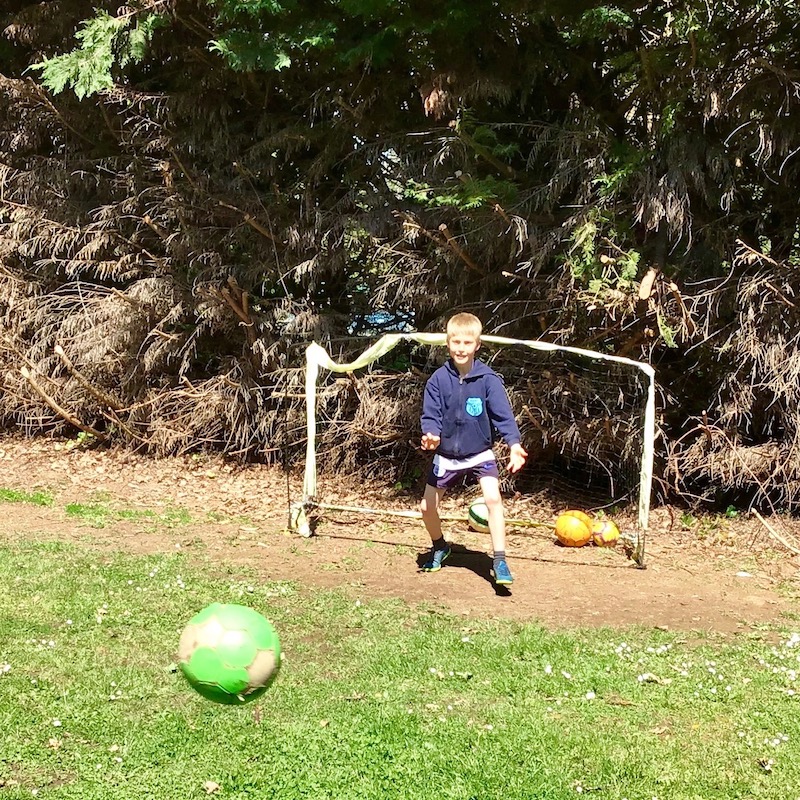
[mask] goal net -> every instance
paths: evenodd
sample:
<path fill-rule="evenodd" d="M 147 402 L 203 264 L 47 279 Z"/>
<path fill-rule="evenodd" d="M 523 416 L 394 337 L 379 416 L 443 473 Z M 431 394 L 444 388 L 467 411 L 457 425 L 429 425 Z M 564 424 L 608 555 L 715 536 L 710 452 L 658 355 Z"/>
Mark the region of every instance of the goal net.
<path fill-rule="evenodd" d="M 542 342 L 483 335 L 478 357 L 503 377 L 528 455 L 528 464 L 514 476 L 501 469 L 501 488 L 506 498 L 507 528 L 552 538 L 555 515 L 570 507 L 615 520 L 622 531 L 626 553 L 639 566 L 644 566 L 653 466 L 654 442 L 654 371 L 650 365 L 625 358 Z M 306 349 L 306 452 L 302 501 L 291 504 L 291 527 L 303 535 L 310 536 L 312 516 L 345 511 L 419 518 L 417 507 L 432 455 L 419 449 L 419 419 L 425 381 L 448 357 L 444 333 L 400 333 L 385 335 L 353 360 L 339 363 L 315 342 Z M 328 475 L 345 475 L 386 488 L 381 494 L 391 501 L 378 507 L 356 502 L 342 505 L 319 498 L 318 485 Z M 504 465 L 507 450 L 501 442 L 495 445 L 499 464 Z M 466 511 L 450 519 L 467 519 Z"/>

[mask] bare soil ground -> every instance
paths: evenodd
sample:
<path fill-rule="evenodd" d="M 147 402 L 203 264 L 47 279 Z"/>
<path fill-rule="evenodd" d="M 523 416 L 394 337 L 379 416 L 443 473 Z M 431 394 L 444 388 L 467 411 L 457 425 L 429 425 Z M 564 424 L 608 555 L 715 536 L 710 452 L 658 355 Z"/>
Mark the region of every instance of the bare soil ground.
<path fill-rule="evenodd" d="M 268 466 L 235 466 L 215 456 L 156 460 L 129 453 L 69 449 L 64 441 L 0 439 L 0 487 L 28 492 L 46 488 L 55 498 L 50 508 L 23 503 L 1 504 L 0 535 L 4 541 L 24 539 L 66 539 L 97 548 L 143 553 L 183 551 L 191 558 L 212 560 L 233 570 L 252 571 L 267 580 L 294 580 L 305 585 L 343 588 L 360 598 L 391 597 L 472 616 L 535 620 L 552 627 L 584 625 L 637 625 L 729 635 L 782 624 L 790 626 L 800 613 L 800 555 L 800 526 L 795 520 L 772 520 L 788 546 L 775 539 L 758 520 L 745 515 L 730 519 L 707 517 L 688 527 L 677 509 L 654 508 L 648 538 L 646 570 L 638 569 L 616 549 L 559 547 L 548 529 L 510 528 L 508 551 L 516 582 L 505 590 L 490 581 L 489 536 L 472 532 L 461 522 L 445 526 L 455 551 L 440 573 L 422 574 L 419 569 L 428 539 L 420 520 L 340 513 L 319 520 L 315 535 L 307 539 L 287 530 L 289 503 L 301 498 L 301 477 Z M 154 525 L 145 518 L 109 520 L 100 528 L 67 514 L 67 505 L 102 502 L 118 510 L 163 513 L 173 509 L 185 509 L 192 521 Z M 343 479 L 334 486 L 327 479 L 327 503 L 375 505 Z M 407 508 L 414 511 L 416 498 L 410 497 Z"/>

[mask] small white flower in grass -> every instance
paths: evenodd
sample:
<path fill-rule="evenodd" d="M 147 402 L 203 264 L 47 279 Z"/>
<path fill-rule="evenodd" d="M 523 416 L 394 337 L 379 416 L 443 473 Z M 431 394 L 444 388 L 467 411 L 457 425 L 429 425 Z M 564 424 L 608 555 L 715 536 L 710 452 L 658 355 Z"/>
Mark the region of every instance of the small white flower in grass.
<path fill-rule="evenodd" d="M 572 680 L 572 675 L 568 672 L 562 669 L 561 673 L 564 678 L 568 680 Z"/>
<path fill-rule="evenodd" d="M 56 718 L 55 717 L 52 721 L 52 726 L 55 727 L 61 727 L 62 725 L 61 720 Z"/>
<path fill-rule="evenodd" d="M 11 665 L 8 663 L 0 663 L 0 675 L 6 674 L 10 672 L 11 670 Z"/>
<path fill-rule="evenodd" d="M 66 625 L 71 625 L 73 624 L 73 620 L 71 619 L 67 619 L 65 622 Z"/>
<path fill-rule="evenodd" d="M 585 696 L 587 700 L 592 700 L 596 698 L 596 696 L 595 692 L 591 690 L 587 692 Z"/>
<path fill-rule="evenodd" d="M 361 607 L 362 604 L 360 600 L 356 600 L 355 602 L 355 606 L 356 608 Z"/>
<path fill-rule="evenodd" d="M 547 664 L 544 668 L 544 673 L 548 675 L 552 674 L 553 669 L 551 664 Z"/>
<path fill-rule="evenodd" d="M 461 638 L 461 642 L 464 643 L 471 643 L 471 639 L 467 636 L 464 636 Z"/>

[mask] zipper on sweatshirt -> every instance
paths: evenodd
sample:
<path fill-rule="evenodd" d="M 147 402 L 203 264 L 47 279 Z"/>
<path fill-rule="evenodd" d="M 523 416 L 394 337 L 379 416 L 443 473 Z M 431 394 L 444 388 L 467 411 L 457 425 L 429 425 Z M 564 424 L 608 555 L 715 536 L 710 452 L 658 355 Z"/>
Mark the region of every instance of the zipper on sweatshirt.
<path fill-rule="evenodd" d="M 459 402 L 457 414 L 457 424 L 454 439 L 453 448 L 457 453 L 457 457 L 461 457 L 462 449 L 462 445 L 461 441 L 464 430 L 463 417 L 463 413 L 465 398 L 463 392 L 464 376 L 459 372 Z"/>

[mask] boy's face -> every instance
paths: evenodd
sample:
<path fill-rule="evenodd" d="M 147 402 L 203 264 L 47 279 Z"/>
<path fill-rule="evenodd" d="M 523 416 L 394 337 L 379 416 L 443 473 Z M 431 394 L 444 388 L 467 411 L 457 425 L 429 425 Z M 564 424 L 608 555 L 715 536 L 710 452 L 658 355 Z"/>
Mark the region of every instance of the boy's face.
<path fill-rule="evenodd" d="M 471 366 L 475 355 L 480 345 L 480 337 L 467 332 L 457 332 L 449 336 L 447 342 L 449 353 L 457 368 Z"/>

